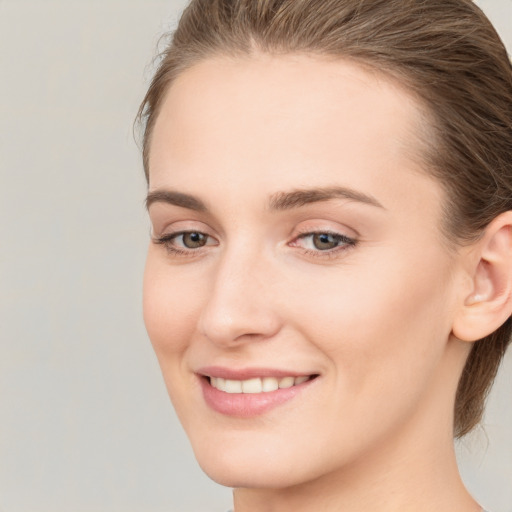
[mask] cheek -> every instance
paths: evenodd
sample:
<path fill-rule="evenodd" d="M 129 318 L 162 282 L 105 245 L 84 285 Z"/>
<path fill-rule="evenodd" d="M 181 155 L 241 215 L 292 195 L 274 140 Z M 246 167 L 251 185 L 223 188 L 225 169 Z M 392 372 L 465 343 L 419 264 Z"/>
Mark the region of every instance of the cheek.
<path fill-rule="evenodd" d="M 186 351 L 197 322 L 197 316 L 200 309 L 201 285 L 198 280 L 191 279 L 184 281 L 180 277 L 180 272 L 166 263 L 165 259 L 155 253 L 154 248 L 149 248 L 144 275 L 143 294 L 143 313 L 146 329 L 160 363 L 163 364 L 162 357 L 177 356 Z"/>
<path fill-rule="evenodd" d="M 296 289 L 290 296 L 291 300 L 302 297 L 305 301 L 295 300 L 291 306 L 296 318 L 305 318 L 302 327 L 306 337 L 328 356 L 336 367 L 339 377 L 355 392 L 375 381 L 389 382 L 390 386 L 399 385 L 398 378 L 413 381 L 432 369 L 441 356 L 444 345 L 451 330 L 450 307 L 450 276 L 449 267 L 440 255 L 407 254 L 407 258 L 396 251 L 380 251 L 379 258 L 368 258 L 367 262 L 360 261 L 357 267 L 348 265 L 344 268 L 329 269 L 331 278 L 302 280 L 303 291 Z M 312 289 L 316 290 L 314 294 L 304 292 Z"/>
<path fill-rule="evenodd" d="M 198 385 L 193 375 L 186 366 L 187 352 L 190 348 L 196 327 L 201 301 L 201 286 L 198 280 L 180 278 L 180 269 L 172 268 L 162 256 L 154 253 L 151 247 L 148 254 L 144 275 L 143 296 L 143 313 L 145 325 L 163 375 L 167 390 L 177 414 L 186 429 L 191 416 L 190 409 L 192 405 L 189 396 L 191 389 L 195 389 Z"/>
<path fill-rule="evenodd" d="M 325 418 L 325 428 L 330 429 L 328 439 L 344 437 L 342 447 L 352 446 L 354 450 L 371 440 L 395 431 L 418 411 L 427 410 L 431 393 L 435 393 L 438 371 L 450 330 L 449 297 L 449 271 L 440 263 L 435 272 L 422 272 L 417 265 L 390 254 L 389 259 L 382 258 L 360 267 L 346 267 L 328 280 L 303 280 L 303 290 L 296 288 L 290 296 L 290 307 L 302 335 L 328 358 L 330 370 L 326 375 L 326 383 L 332 391 L 329 406 L 329 418 Z M 314 289 L 314 294 L 304 292 Z"/>

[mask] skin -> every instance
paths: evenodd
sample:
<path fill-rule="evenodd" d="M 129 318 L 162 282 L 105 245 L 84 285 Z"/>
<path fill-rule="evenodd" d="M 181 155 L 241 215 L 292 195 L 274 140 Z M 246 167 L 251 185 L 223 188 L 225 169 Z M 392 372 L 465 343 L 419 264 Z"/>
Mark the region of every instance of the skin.
<path fill-rule="evenodd" d="M 154 129 L 149 158 L 152 234 L 144 281 L 144 319 L 171 398 L 201 466 L 215 481 L 235 488 L 235 512 L 338 510 L 351 512 L 424 511 L 481 511 L 460 482 L 454 456 L 452 436 L 453 408 L 457 383 L 471 345 L 453 337 L 452 326 L 469 288 L 464 252 L 448 248 L 440 233 L 443 190 L 417 163 L 420 108 L 407 92 L 391 82 L 352 63 L 296 55 L 276 57 L 257 55 L 241 59 L 215 58 L 199 63 L 179 76 L 167 94 Z M 295 398 L 257 417 L 239 418 L 216 413 L 205 402 L 196 372 L 209 364 L 232 368 L 275 368 L 319 376 Z M 271 209 L 282 192 L 345 186 L 355 194 L 286 208 Z M 183 230 L 204 233 L 208 243 L 199 249 L 183 247 L 183 236 L 157 244 L 157 239 Z M 340 234 L 356 242 L 325 250 L 316 248 L 311 232 Z M 189 201 L 178 206 L 163 199 L 162 190 L 188 194 L 203 202 L 204 210 Z"/>

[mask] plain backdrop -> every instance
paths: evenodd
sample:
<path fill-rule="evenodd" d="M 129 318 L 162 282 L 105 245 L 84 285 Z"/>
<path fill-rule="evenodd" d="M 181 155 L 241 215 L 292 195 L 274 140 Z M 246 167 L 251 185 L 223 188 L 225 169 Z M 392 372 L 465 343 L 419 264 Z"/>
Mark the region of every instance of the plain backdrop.
<path fill-rule="evenodd" d="M 141 280 L 149 229 L 143 205 L 145 187 L 139 153 L 132 137 L 132 122 L 151 73 L 151 62 L 159 36 L 175 24 L 184 0 L 0 0 L 0 479 L 0 510 L 4 512 L 224 512 L 231 503 L 231 491 L 213 484 L 200 471 L 173 412 L 143 326 L 141 311 Z M 512 356 L 510 350 L 490 399 L 484 427 L 458 445 L 463 475 L 473 493 L 493 512 L 512 512 Z M 512 46 L 512 0 L 481 0 L 480 4 L 492 19 L 511 50 Z"/>

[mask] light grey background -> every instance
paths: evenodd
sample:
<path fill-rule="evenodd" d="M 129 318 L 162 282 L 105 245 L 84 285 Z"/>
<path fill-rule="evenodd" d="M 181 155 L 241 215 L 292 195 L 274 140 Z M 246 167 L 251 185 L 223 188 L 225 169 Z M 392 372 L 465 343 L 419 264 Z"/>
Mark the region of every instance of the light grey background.
<path fill-rule="evenodd" d="M 143 207 L 145 188 L 138 151 L 132 139 L 131 125 L 151 72 L 150 63 L 159 35 L 174 24 L 184 1 L 138 0 L 0 0 L 0 509 L 4 512 L 142 512 L 224 512 L 231 502 L 230 491 L 211 483 L 199 470 L 172 410 L 142 323 L 141 308 L 141 278 L 149 229 Z M 512 512 L 512 355 L 510 351 L 490 400 L 484 428 L 459 446 L 462 471 L 471 490 L 492 512 Z M 496 24 L 508 46 L 512 49 L 512 0 L 481 0 L 481 4 Z"/>

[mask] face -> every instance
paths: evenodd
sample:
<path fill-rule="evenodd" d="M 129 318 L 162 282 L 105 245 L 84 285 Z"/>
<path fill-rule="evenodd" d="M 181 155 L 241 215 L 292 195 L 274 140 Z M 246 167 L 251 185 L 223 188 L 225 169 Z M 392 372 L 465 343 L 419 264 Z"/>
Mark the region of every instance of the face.
<path fill-rule="evenodd" d="M 462 362 L 451 350 L 450 334 L 457 295 L 457 257 L 446 249 L 440 230 L 443 189 L 413 162 L 420 112 L 410 95 L 386 80 L 351 63 L 299 56 L 273 57 L 262 55 L 245 59 L 209 59 L 184 72 L 169 89 L 154 129 L 150 152 L 149 212 L 152 228 L 144 285 L 144 318 L 173 403 L 204 471 L 224 485 L 251 487 L 285 487 L 332 475 L 419 446 L 442 429 L 451 431 L 453 396 Z"/>

